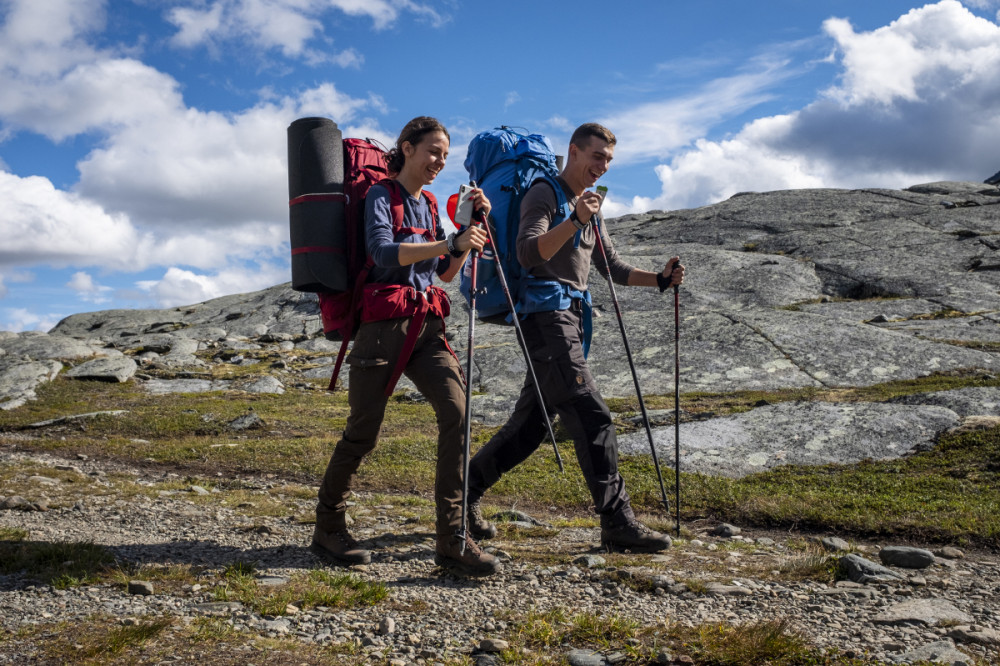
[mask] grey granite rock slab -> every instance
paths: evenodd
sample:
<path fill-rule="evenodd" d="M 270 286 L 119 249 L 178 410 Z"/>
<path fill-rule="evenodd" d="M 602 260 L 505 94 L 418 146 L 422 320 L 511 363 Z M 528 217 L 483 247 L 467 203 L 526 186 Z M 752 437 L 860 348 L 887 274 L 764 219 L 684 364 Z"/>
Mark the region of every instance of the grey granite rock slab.
<path fill-rule="evenodd" d="M 1000 320 L 994 315 L 972 315 L 972 316 L 941 319 L 916 320 L 882 323 L 876 324 L 884 329 L 910 334 L 928 340 L 941 341 L 945 342 L 956 341 L 967 343 L 977 342 L 982 343 L 1000 343 Z"/>
<path fill-rule="evenodd" d="M 40 384 L 54 380 L 63 367 L 61 362 L 53 360 L 13 362 L 4 363 L 5 358 L 0 358 L 0 409 L 7 410 L 16 408 L 35 397 L 35 390 Z"/>
<path fill-rule="evenodd" d="M 130 358 L 120 355 L 91 360 L 72 368 L 66 372 L 66 376 L 76 379 L 85 380 L 108 381 L 120 383 L 126 382 L 136 373 L 137 365 L 135 361 Z"/>
<path fill-rule="evenodd" d="M 913 599 L 901 602 L 892 606 L 874 617 L 872 622 L 879 624 L 899 625 L 904 624 L 920 624 L 928 626 L 943 626 L 959 624 L 969 624 L 973 623 L 973 618 L 948 601 L 931 598 L 924 599 Z"/>
<path fill-rule="evenodd" d="M 978 415 L 1000 415 L 1000 387 L 972 387 L 947 391 L 915 394 L 894 399 L 893 402 L 915 405 L 919 404 L 928 405 L 937 405 L 952 410 L 962 417 Z"/>
<path fill-rule="evenodd" d="M 742 414 L 682 424 L 680 430 L 682 471 L 737 477 L 789 464 L 853 463 L 866 459 L 888 459 L 932 447 L 938 434 L 958 424 L 960 420 L 957 414 L 945 408 L 933 406 L 906 406 L 872 403 L 789 402 L 758 408 Z M 674 427 L 653 428 L 653 438 L 661 463 L 671 468 L 674 463 Z M 649 454 L 649 444 L 645 432 L 641 430 L 618 437 L 620 451 L 626 454 Z"/>
<path fill-rule="evenodd" d="M 21 357 L 31 360 L 44 360 L 48 359 L 67 360 L 73 360 L 93 357 L 103 353 L 104 344 L 100 341 L 87 336 L 83 339 L 74 338 L 37 332 L 25 332 L 0 340 L 0 345 L 6 352 L 5 356 L 12 357 Z"/>
<path fill-rule="evenodd" d="M 155 379 L 144 381 L 143 386 L 144 390 L 154 395 L 176 393 L 195 393 L 226 390 L 231 386 L 231 382 L 227 380 L 183 379 L 166 380 Z"/>

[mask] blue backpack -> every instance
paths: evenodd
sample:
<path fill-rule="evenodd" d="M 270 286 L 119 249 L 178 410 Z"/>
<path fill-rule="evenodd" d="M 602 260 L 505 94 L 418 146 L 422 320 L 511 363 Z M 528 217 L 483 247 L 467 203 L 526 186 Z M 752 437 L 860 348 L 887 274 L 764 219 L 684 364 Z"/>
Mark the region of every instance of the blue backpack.
<path fill-rule="evenodd" d="M 518 313 L 525 314 L 531 312 L 560 309 L 566 306 L 565 288 L 559 282 L 532 277 L 519 263 L 516 254 L 516 241 L 520 220 L 520 204 L 525 193 L 537 180 L 545 180 L 555 192 L 559 210 L 553 220 L 555 224 L 567 218 L 571 212 L 564 191 L 556 179 L 558 172 L 555 153 L 549 140 L 540 134 L 524 135 L 506 126 L 478 133 L 470 143 L 465 165 L 471 179 L 484 191 L 492 206 L 490 221 L 496 248 L 485 248 L 478 265 L 476 307 L 478 319 L 491 323 L 511 323 L 511 313 L 497 273 L 496 262 L 500 263 Z M 470 304 L 471 255 L 462 269 L 459 290 Z"/>

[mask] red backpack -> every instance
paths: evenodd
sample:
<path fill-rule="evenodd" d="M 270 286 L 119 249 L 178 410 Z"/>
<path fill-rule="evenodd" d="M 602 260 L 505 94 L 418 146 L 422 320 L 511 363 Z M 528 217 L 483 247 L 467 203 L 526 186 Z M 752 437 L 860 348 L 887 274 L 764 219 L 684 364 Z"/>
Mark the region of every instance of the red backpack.
<path fill-rule="evenodd" d="M 400 234 L 421 234 L 434 242 L 434 230 L 430 230 L 403 226 L 403 197 L 399 183 L 390 177 L 384 151 L 365 139 L 343 139 L 343 192 L 306 193 L 290 199 L 290 207 L 313 205 L 332 200 L 343 203 L 343 236 L 331 242 L 330 246 L 292 245 L 292 257 L 303 254 L 328 257 L 328 263 L 337 265 L 338 271 L 346 283 L 346 289 L 317 288 L 324 332 L 328 340 L 342 340 L 329 388 L 333 390 L 341 369 L 349 341 L 353 339 L 361 322 L 408 316 L 418 317 L 410 327 L 410 333 L 384 394 L 390 395 L 403 371 L 425 316 L 429 311 L 445 318 L 450 308 L 445 291 L 431 286 L 426 298 L 417 296 L 413 288 L 398 285 L 366 284 L 367 277 L 374 263 L 366 251 L 364 235 L 364 218 L 365 198 L 373 185 L 380 183 L 389 190 L 394 237 Z M 436 228 L 439 223 L 436 197 L 426 190 L 422 192 L 429 204 Z"/>

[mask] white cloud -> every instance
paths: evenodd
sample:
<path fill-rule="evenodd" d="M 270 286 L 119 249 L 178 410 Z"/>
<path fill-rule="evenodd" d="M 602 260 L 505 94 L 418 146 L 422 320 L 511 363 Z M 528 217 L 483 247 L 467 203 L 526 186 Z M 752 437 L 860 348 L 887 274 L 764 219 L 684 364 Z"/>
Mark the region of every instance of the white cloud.
<path fill-rule="evenodd" d="M 843 19 L 829 19 L 823 27 L 836 44 L 836 63 L 844 69 L 838 83 L 807 107 L 789 114 L 754 120 L 733 136 L 721 141 L 700 140 L 655 170 L 664 187 L 659 197 L 634 199 L 628 209 L 639 212 L 653 208 L 673 209 L 709 204 L 741 191 L 762 191 L 806 187 L 902 187 L 931 180 L 983 180 L 997 169 L 996 137 L 1000 134 L 1000 27 L 971 13 L 955 0 L 946 0 L 913 10 L 887 26 L 859 34 Z M 659 151 L 681 145 L 686 132 L 678 131 L 673 141 L 659 137 Z M 630 128 L 630 141 L 642 141 L 639 129 L 646 114 L 639 114 Z M 752 86 L 747 95 L 732 95 L 734 101 L 753 99 Z M 679 108 L 681 117 L 698 117 L 691 109 Z M 708 110 L 706 105 L 695 103 L 694 110 Z M 645 144 L 639 154 L 652 152 Z"/>
<path fill-rule="evenodd" d="M 0 199 L 3 203 L 4 213 L 0 218 L 0 235 L 4 240 L 0 248 L 0 266 L 30 265 L 36 263 L 64 266 L 76 264 L 100 264 L 111 268 L 124 269 L 132 267 L 134 254 L 141 237 L 123 215 L 110 215 L 100 206 L 77 195 L 57 190 L 48 179 L 41 177 L 22 178 L 6 172 L 0 172 Z"/>
<path fill-rule="evenodd" d="M 233 268 L 219 271 L 211 275 L 197 273 L 171 266 L 160 280 L 152 281 L 143 281 L 137 284 L 140 289 L 153 295 L 160 307 L 173 307 L 201 302 L 228 294 L 250 292 L 270 287 L 288 280 L 288 271 L 287 266 L 262 265 L 256 268 Z"/>
<path fill-rule="evenodd" d="M 343 66 L 358 66 L 358 55 L 352 48 L 330 56 L 321 56 L 307 45 L 324 35 L 324 15 L 336 9 L 350 16 L 369 17 L 377 31 L 393 25 L 404 11 L 429 19 L 434 25 L 439 25 L 445 20 L 428 6 L 404 0 L 216 0 L 206 6 L 203 2 L 192 6 L 172 8 L 165 17 L 178 29 L 171 41 L 175 46 L 188 48 L 230 40 L 245 39 L 265 49 L 278 49 L 287 57 L 305 56 L 310 63 L 329 62 Z"/>
<path fill-rule="evenodd" d="M 5 308 L 0 322 L 0 330 L 16 332 L 33 330 L 38 331 L 47 331 L 54 327 L 65 315 L 40 315 L 23 308 Z"/>
<path fill-rule="evenodd" d="M 791 75 L 784 60 L 771 60 L 764 58 L 754 62 L 754 70 L 713 81 L 694 93 L 684 97 L 642 104 L 598 121 L 613 130 L 618 140 L 614 157 L 619 164 L 664 157 L 706 134 L 710 128 L 725 118 L 734 116 L 771 99 L 773 95 L 768 89 Z"/>
<path fill-rule="evenodd" d="M 508 111 L 509 107 L 517 103 L 522 99 L 519 93 L 515 91 L 511 91 L 506 94 L 503 106 L 504 111 Z"/>
<path fill-rule="evenodd" d="M 109 294 L 114 290 L 110 287 L 101 285 L 95 283 L 91 275 L 83 271 L 79 271 L 73 274 L 66 286 L 77 293 L 78 297 L 87 302 L 97 304 L 107 303 L 111 300 Z"/>

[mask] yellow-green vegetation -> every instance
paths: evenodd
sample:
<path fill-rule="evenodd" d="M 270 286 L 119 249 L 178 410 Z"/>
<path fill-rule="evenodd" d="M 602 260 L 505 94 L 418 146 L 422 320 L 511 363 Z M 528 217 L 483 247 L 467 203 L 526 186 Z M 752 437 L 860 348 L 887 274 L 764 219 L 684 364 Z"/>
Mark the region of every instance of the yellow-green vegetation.
<path fill-rule="evenodd" d="M 42 467 L 0 469 L 3 486 L 34 501 L 42 491 L 50 500 L 93 493 L 158 493 L 185 490 L 194 483 L 218 491 L 204 496 L 185 494 L 187 502 L 226 505 L 248 516 L 290 516 L 308 523 L 313 492 L 347 416 L 346 393 L 309 389 L 277 395 L 187 394 L 150 397 L 131 385 L 87 383 L 59 379 L 40 388 L 38 400 L 0 415 L 0 445 L 6 432 L 18 432 L 17 447 L 121 459 L 179 474 L 176 479 L 141 486 L 113 475 L 101 480 Z M 1000 429 L 946 436 L 934 450 L 891 461 L 868 461 L 852 465 L 812 467 L 787 466 L 737 480 L 682 474 L 682 521 L 710 518 L 759 527 L 823 529 L 849 535 L 903 535 L 926 540 L 995 546 L 1000 542 L 1000 495 L 996 462 L 1000 457 Z M 391 493 L 393 506 L 403 506 L 397 496 L 412 498 L 412 519 L 426 522 L 433 490 L 436 450 L 434 410 L 399 393 L 390 402 L 380 444 L 362 465 L 358 481 L 359 490 Z M 730 414 L 784 401 L 883 401 L 908 394 L 978 386 L 1000 386 L 1000 380 L 971 370 L 851 389 L 803 389 L 683 394 L 681 406 L 686 419 Z M 567 472 L 558 474 L 551 447 L 546 444 L 493 488 L 486 499 L 494 507 L 519 507 L 529 511 L 554 507 L 571 521 L 589 519 L 590 496 L 565 433 L 559 429 Z M 649 517 L 663 515 L 655 472 L 647 455 L 623 457 L 622 468 L 636 507 Z M 123 416 L 91 418 L 35 430 L 31 424 L 61 416 L 124 409 Z M 264 421 L 264 428 L 233 433 L 225 424 L 251 409 Z M 275 486 L 264 491 L 246 486 L 238 476 L 244 472 L 271 476 Z M 634 399 L 609 400 L 613 410 L 625 416 L 639 411 Z M 672 409 L 674 396 L 646 396 L 649 409 Z M 58 478 L 59 484 L 42 488 L 25 482 L 32 473 Z M 473 426 L 474 449 L 486 441 L 497 429 Z M 673 473 L 664 473 L 669 498 L 674 498 Z M 670 520 L 664 520 L 659 528 L 671 530 Z"/>
<path fill-rule="evenodd" d="M 564 609 L 554 609 L 544 612 L 530 612 L 525 615 L 508 618 L 510 624 L 503 637 L 511 645 L 500 655 L 504 663 L 530 665 L 549 664 L 570 645 L 603 652 L 616 651 L 626 656 L 624 664 L 646 664 L 657 658 L 659 652 L 691 657 L 695 664 L 710 666 L 759 666 L 763 664 L 774 666 L 862 666 L 876 663 L 857 658 L 847 658 L 834 653 L 823 653 L 790 627 L 786 620 L 780 619 L 737 625 L 714 623 L 687 626 L 673 618 L 658 624 L 644 625 L 618 614 L 600 615 L 594 613 L 570 614 Z"/>
<path fill-rule="evenodd" d="M 374 605 L 388 598 L 388 591 L 383 583 L 366 581 L 349 574 L 338 574 L 325 570 L 312 570 L 303 575 L 294 575 L 288 583 L 274 586 L 261 586 L 255 577 L 255 566 L 238 560 L 227 566 L 222 578 L 223 584 L 215 588 L 214 594 L 217 601 L 239 601 L 259 614 L 276 616 L 288 614 L 290 605 L 300 610 L 324 606 L 330 608 L 345 608 Z"/>
<path fill-rule="evenodd" d="M 29 540 L 29 535 L 22 530 L 4 529 L 0 534 L 0 574 L 13 574 L 22 573 L 33 579 L 60 589 L 96 582 L 99 578 L 114 562 L 114 558 L 108 550 L 101 546 L 86 542 L 37 542 Z"/>
<path fill-rule="evenodd" d="M 863 660 L 843 657 L 836 654 L 822 654 L 789 626 L 785 619 L 761 621 L 743 625 L 733 625 L 722 623 L 703 624 L 692 628 L 674 625 L 666 633 L 666 641 L 683 646 L 683 651 L 694 659 L 696 664 L 710 664 L 714 666 L 747 666 L 761 664 L 773 666 L 824 665 L 858 665 L 869 663 Z"/>
<path fill-rule="evenodd" d="M 211 663 L 217 666 L 244 666 L 249 663 L 283 666 L 353 666 L 359 663 L 359 649 L 352 643 L 321 646 L 304 643 L 293 638 L 265 638 L 237 631 L 229 620 L 218 618 L 196 618 L 190 623 L 179 622 L 174 618 L 151 616 L 127 619 L 123 622 L 106 616 L 94 616 L 81 621 L 39 625 L 14 633 L 0 631 L 0 646 L 5 643 L 31 642 L 37 663 L 78 664 L 82 666 L 122 666 L 140 663 Z"/>

